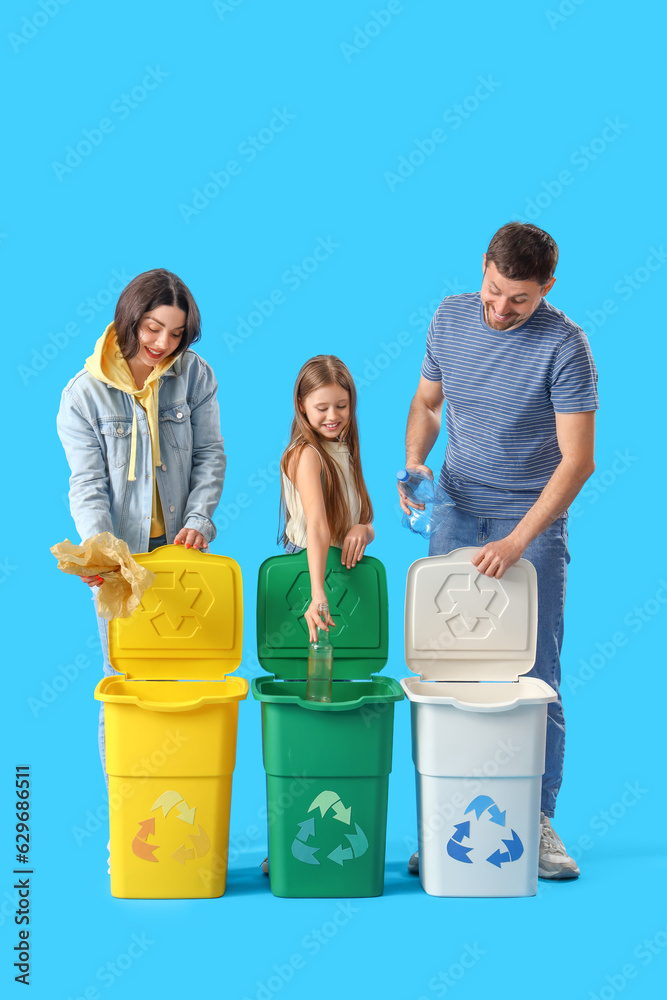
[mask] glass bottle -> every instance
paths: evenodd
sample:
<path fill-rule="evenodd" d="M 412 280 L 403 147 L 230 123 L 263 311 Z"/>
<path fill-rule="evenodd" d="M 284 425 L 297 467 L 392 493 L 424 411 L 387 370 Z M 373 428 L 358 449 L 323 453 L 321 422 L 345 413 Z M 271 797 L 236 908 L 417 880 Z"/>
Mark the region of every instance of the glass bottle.
<path fill-rule="evenodd" d="M 332 701 L 333 648 L 327 631 L 318 626 L 316 641 L 310 643 L 309 649 L 306 699 L 324 703 Z M 317 610 L 320 618 L 326 622 L 329 611 L 327 604 L 319 604 Z"/>

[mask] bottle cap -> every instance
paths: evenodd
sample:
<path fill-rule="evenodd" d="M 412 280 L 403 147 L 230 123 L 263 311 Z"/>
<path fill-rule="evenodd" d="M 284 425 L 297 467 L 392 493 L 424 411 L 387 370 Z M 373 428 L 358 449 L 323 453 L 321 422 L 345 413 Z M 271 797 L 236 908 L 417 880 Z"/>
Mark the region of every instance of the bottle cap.
<path fill-rule="evenodd" d="M 409 474 L 406 469 L 402 469 L 397 471 L 397 479 L 402 482 L 406 481 L 410 478 Z"/>

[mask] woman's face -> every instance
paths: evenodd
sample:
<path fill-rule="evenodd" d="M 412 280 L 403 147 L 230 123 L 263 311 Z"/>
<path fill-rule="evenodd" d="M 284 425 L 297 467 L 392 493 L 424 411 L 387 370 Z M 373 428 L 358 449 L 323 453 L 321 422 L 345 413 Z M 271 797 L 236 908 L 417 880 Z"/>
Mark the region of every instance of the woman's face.
<path fill-rule="evenodd" d="M 350 419 L 350 403 L 349 392 L 336 384 L 332 384 L 315 389 L 305 397 L 301 404 L 301 409 L 308 422 L 315 432 L 324 438 L 330 440 L 336 440 L 344 431 Z"/>
<path fill-rule="evenodd" d="M 179 346 L 185 329 L 186 315 L 183 310 L 175 306 L 162 305 L 151 310 L 143 315 L 139 325 L 138 334 L 139 349 L 133 360 L 137 360 L 147 367 L 152 369 L 162 360 L 170 356 Z"/>

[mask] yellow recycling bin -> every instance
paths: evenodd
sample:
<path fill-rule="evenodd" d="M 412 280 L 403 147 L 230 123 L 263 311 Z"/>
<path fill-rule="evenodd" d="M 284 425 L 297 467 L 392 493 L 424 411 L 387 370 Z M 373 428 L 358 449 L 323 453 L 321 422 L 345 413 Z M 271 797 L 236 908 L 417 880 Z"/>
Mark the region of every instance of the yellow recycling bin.
<path fill-rule="evenodd" d="M 111 895 L 123 898 L 197 898 L 222 896 L 226 884 L 232 775 L 235 766 L 238 704 L 248 693 L 248 680 L 225 676 L 239 667 L 242 647 L 242 582 L 240 568 L 233 559 L 168 545 L 151 553 L 134 557 L 157 576 L 144 595 L 140 606 L 128 619 L 115 619 L 109 627 L 109 655 L 112 666 L 122 674 L 101 679 L 94 696 L 105 704 L 106 753 L 109 782 Z"/>

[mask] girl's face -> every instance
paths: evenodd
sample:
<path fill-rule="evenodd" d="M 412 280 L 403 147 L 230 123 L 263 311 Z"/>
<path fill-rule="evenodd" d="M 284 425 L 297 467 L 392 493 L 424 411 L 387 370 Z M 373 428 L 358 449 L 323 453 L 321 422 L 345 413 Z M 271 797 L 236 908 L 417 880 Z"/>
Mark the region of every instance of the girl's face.
<path fill-rule="evenodd" d="M 139 360 L 142 364 L 151 369 L 157 365 L 160 361 L 169 356 L 178 348 L 185 329 L 186 317 L 184 311 L 177 307 L 163 305 L 155 308 L 144 314 L 139 324 L 138 335 L 139 349 L 133 360 Z"/>
<path fill-rule="evenodd" d="M 315 432 L 327 440 L 336 440 L 344 431 L 350 419 L 350 403 L 349 392 L 336 384 L 330 384 L 314 390 L 303 399 L 300 404 L 301 412 L 305 415 L 306 419 Z"/>

